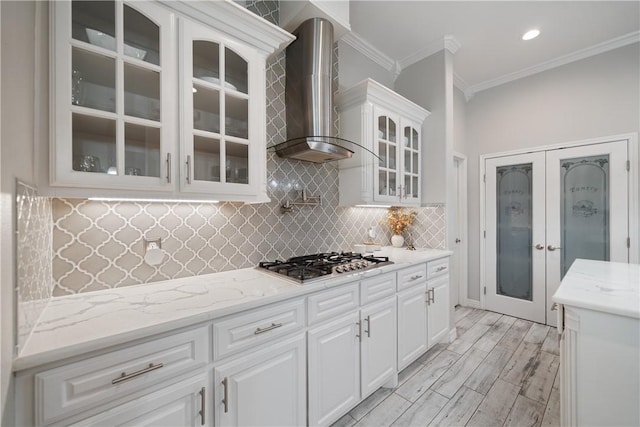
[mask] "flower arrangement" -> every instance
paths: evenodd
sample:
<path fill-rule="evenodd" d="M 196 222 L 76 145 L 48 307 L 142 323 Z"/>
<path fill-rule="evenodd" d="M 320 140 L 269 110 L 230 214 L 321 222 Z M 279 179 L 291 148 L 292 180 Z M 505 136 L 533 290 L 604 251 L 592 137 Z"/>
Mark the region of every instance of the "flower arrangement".
<path fill-rule="evenodd" d="M 391 207 L 388 212 L 387 219 L 383 223 L 387 224 L 395 235 L 399 235 L 403 234 L 406 229 L 415 221 L 416 211 L 411 211 L 408 213 L 403 213 L 402 208 L 400 207 Z"/>

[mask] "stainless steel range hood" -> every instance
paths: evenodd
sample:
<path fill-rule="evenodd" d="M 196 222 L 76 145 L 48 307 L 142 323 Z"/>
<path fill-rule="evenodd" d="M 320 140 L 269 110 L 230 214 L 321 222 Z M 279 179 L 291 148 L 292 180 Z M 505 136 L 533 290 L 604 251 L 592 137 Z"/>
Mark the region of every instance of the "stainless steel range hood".
<path fill-rule="evenodd" d="M 294 33 L 297 38 L 286 50 L 286 86 L 285 91 L 287 131 L 287 141 L 275 146 L 276 153 L 281 157 L 319 163 L 352 157 L 353 151 L 337 144 L 342 140 L 335 136 L 334 127 L 332 54 L 333 56 L 333 25 L 328 20 L 321 18 L 312 18 L 302 23 Z"/>

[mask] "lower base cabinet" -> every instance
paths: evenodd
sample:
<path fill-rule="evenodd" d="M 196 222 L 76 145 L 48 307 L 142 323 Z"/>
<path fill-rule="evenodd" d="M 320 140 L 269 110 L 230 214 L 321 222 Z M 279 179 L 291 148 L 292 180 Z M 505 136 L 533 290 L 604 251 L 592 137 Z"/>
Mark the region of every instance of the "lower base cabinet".
<path fill-rule="evenodd" d="M 210 395 L 209 378 L 208 374 L 202 374 L 174 384 L 168 385 L 161 390 L 139 398 L 127 403 L 100 413 L 94 416 L 69 425 L 74 426 L 114 426 L 118 425 L 147 426 L 151 427 L 164 426 L 213 426 L 212 408 Z"/>
<path fill-rule="evenodd" d="M 275 343 L 266 349 L 248 352 L 235 357 L 227 363 L 214 368 L 215 399 L 215 426 L 296 426 L 305 425 L 307 421 L 306 404 L 306 342 L 304 333 L 284 341 Z"/>
<path fill-rule="evenodd" d="M 429 302 L 427 327 L 428 329 L 428 346 L 429 348 L 439 342 L 444 342 L 448 341 L 449 329 L 449 314 L 450 310 L 449 303 L 449 276 L 447 275 L 427 281 Z"/>
<path fill-rule="evenodd" d="M 415 360 L 427 350 L 427 288 L 426 281 L 422 284 L 397 293 L 398 315 L 398 371 L 403 369 Z"/>
<path fill-rule="evenodd" d="M 361 353 L 361 391 L 363 397 L 368 396 L 390 379 L 397 371 L 397 344 L 396 299 L 395 294 L 393 297 L 362 307 L 360 312 L 362 330 Z"/>
<path fill-rule="evenodd" d="M 360 400 L 360 347 L 358 326 L 359 318 L 357 311 L 338 319 L 310 329 L 308 333 L 308 378 L 310 386 L 308 398 L 309 426 L 328 425 L 340 417 Z"/>

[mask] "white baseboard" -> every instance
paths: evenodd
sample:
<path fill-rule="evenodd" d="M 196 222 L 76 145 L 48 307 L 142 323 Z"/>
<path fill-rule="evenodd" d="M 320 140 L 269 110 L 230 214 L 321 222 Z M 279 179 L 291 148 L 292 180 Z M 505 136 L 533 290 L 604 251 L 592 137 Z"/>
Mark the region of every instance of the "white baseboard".
<path fill-rule="evenodd" d="M 451 330 L 450 328 L 449 341 L 449 342 L 453 342 L 456 338 L 457 340 L 457 331 L 455 327 L 454 326 Z"/>
<path fill-rule="evenodd" d="M 468 299 L 465 299 L 461 305 L 468 307 L 479 309 L 481 308 L 480 301 Z"/>

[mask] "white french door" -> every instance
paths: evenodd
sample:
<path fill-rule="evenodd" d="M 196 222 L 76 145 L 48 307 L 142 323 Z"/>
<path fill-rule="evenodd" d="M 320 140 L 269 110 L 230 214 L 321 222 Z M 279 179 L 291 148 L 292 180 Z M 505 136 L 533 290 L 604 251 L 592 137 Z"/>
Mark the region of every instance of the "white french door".
<path fill-rule="evenodd" d="M 545 191 L 545 152 L 540 152 L 495 158 L 486 160 L 486 263 L 486 292 L 485 307 L 490 310 L 542 323 L 545 323 L 545 211 L 544 207 Z"/>
<path fill-rule="evenodd" d="M 629 210 L 628 177 L 626 166 L 628 158 L 628 141 L 613 142 L 486 159 L 485 215 L 486 227 L 485 252 L 485 282 L 486 290 L 485 305 L 487 309 L 546 324 L 556 325 L 556 318 L 551 311 L 551 299 L 564 275 L 576 258 L 622 262 L 628 262 Z"/>
<path fill-rule="evenodd" d="M 546 254 L 547 324 L 556 326 L 557 318 L 551 311 L 552 302 L 551 298 L 558 288 L 561 280 L 576 258 L 621 262 L 629 262 L 629 249 L 626 241 L 629 236 L 629 203 L 627 162 L 628 158 L 628 144 L 626 140 L 609 143 L 546 151 Z"/>

